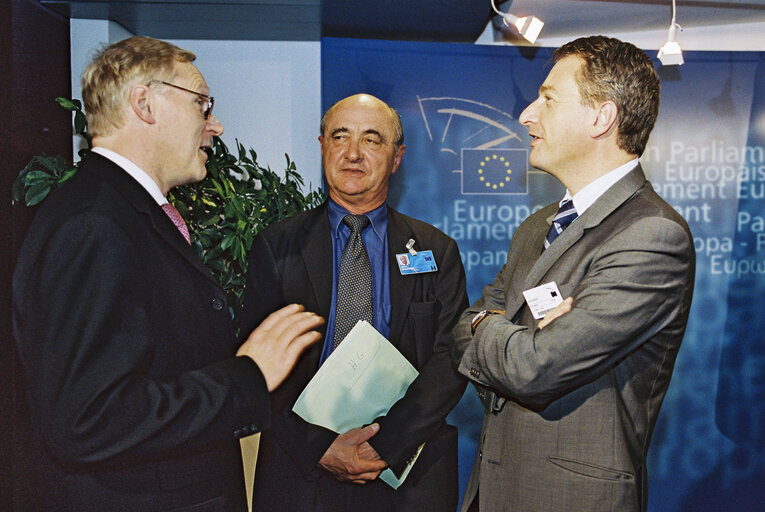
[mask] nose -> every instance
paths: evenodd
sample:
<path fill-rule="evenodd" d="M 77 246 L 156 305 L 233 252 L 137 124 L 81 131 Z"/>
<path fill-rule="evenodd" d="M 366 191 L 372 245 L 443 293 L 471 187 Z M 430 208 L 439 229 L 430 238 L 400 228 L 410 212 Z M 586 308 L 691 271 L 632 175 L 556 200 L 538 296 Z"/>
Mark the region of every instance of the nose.
<path fill-rule="evenodd" d="M 349 161 L 353 162 L 357 161 L 361 159 L 360 142 L 359 140 L 350 140 L 348 144 L 346 153 L 346 157 Z"/>
<path fill-rule="evenodd" d="M 223 134 L 224 128 L 222 124 L 214 115 L 210 115 L 207 121 L 206 129 L 214 136 L 219 136 Z"/>
<path fill-rule="evenodd" d="M 533 102 L 526 107 L 519 117 L 520 124 L 527 126 L 532 123 L 536 115 L 536 107 L 539 101 L 539 98 Z"/>

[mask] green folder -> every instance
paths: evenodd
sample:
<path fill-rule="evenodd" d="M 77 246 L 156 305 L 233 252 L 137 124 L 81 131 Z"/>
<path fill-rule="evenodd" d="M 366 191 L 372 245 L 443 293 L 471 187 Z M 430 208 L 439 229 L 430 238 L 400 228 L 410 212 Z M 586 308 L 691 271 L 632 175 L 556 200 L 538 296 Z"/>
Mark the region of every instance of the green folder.
<path fill-rule="evenodd" d="M 293 411 L 307 421 L 339 433 L 369 424 L 378 417 L 386 414 L 390 407 L 404 395 L 408 387 L 419 373 L 399 351 L 367 321 L 359 321 L 323 364 L 303 391 L 293 407 Z M 423 448 L 424 442 L 409 460 L 404 470 L 398 476 L 389 468 L 381 473 L 379 478 L 395 489 L 403 483 Z"/>

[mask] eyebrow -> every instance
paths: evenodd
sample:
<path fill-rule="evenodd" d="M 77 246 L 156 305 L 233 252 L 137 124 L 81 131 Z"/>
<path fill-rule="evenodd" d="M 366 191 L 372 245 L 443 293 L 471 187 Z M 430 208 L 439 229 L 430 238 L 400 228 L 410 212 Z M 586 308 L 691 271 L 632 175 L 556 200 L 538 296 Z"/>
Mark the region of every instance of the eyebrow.
<path fill-rule="evenodd" d="M 370 135 L 370 134 L 378 136 L 381 140 L 381 141 L 385 142 L 385 137 L 378 131 L 374 129 L 366 129 L 361 135 Z M 331 137 L 339 133 L 351 131 L 345 127 L 340 127 L 335 129 L 331 133 Z"/>
<path fill-rule="evenodd" d="M 555 92 L 555 88 L 551 86 L 543 84 L 543 85 L 540 86 L 539 90 L 539 94 L 545 93 L 548 92 Z"/>

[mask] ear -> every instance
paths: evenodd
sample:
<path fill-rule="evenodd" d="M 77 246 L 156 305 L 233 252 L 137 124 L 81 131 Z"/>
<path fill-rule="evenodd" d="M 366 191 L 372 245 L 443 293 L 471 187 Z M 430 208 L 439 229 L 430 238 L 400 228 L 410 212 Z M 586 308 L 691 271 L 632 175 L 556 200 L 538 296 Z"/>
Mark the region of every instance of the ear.
<path fill-rule="evenodd" d="M 402 160 L 404 154 L 407 147 L 403 144 L 398 148 L 397 153 L 394 157 L 394 162 L 391 174 L 395 173 L 398 169 Z"/>
<path fill-rule="evenodd" d="M 151 92 L 148 86 L 141 84 L 133 86 L 130 90 L 130 107 L 137 117 L 148 124 L 154 124 L 156 121 L 152 108 L 152 97 Z"/>
<path fill-rule="evenodd" d="M 597 109 L 595 121 L 592 127 L 592 134 L 593 138 L 598 138 L 608 134 L 610 132 L 615 129 L 617 125 L 618 111 L 617 107 L 613 101 L 604 101 Z"/>

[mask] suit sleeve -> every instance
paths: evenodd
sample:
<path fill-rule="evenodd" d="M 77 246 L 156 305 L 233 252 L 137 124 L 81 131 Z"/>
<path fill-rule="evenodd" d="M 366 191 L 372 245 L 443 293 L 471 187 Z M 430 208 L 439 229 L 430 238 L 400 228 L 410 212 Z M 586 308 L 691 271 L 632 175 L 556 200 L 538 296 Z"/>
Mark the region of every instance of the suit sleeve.
<path fill-rule="evenodd" d="M 291 375 L 272 394 L 272 427 L 271 431 L 282 449 L 288 453 L 291 459 L 307 479 L 315 479 L 323 474 L 316 466 L 337 435 L 329 429 L 308 423 L 292 411 L 295 401 L 316 371 L 321 342 L 313 346 L 301 357 Z M 276 257 L 274 247 L 265 232 L 255 237 L 250 253 L 243 305 L 241 337 L 245 336 L 273 311 L 291 303 L 301 303 L 311 310 L 313 306 L 300 298 L 305 295 L 305 287 L 310 285 L 306 282 L 300 284 L 300 290 L 294 290 L 292 286 L 286 287 L 292 289 L 296 296 L 287 296 L 285 291 L 284 277 L 280 270 L 287 260 L 286 266 L 293 264 L 288 255 L 281 252 Z"/>
<path fill-rule="evenodd" d="M 542 410 L 554 400 L 599 377 L 662 329 L 683 323 L 676 320 L 685 313 L 686 288 L 693 285 L 693 246 L 688 233 L 677 223 L 664 218 L 642 218 L 603 241 L 588 262 L 589 266 L 570 294 L 574 299 L 573 309 L 542 330 L 520 325 L 501 315 L 490 316 L 479 325 L 474 336 L 470 336 L 470 311 L 465 314 L 455 329 L 457 352 L 464 350 L 458 371 L 484 386 L 533 410 Z M 471 310 L 496 307 L 503 309 L 500 297 L 513 265 L 506 265 L 493 283 L 485 289 L 484 296 Z"/>
<path fill-rule="evenodd" d="M 415 452 L 419 445 L 426 441 L 437 432 L 447 415 L 460 399 L 468 382 L 452 366 L 449 354 L 449 347 L 452 341 L 451 330 L 468 304 L 465 274 L 456 243 L 449 239 L 440 257 L 440 270 L 436 276 L 433 291 L 436 313 L 432 320 L 433 324 L 432 354 L 423 367 L 419 368 L 419 375 L 412 383 L 403 397 L 391 407 L 386 416 L 377 419 L 381 429 L 369 442 L 396 473 L 402 470 L 408 458 Z M 416 329 L 421 319 L 410 318 Z M 401 343 L 414 343 L 416 341 L 403 339 Z"/>
<path fill-rule="evenodd" d="M 154 327 L 159 312 L 147 310 L 148 299 L 167 283 L 147 283 L 144 266 L 152 264 L 120 226 L 105 216 L 80 213 L 49 232 L 37 232 L 36 250 L 22 253 L 24 260 L 14 280 L 14 321 L 21 352 L 47 450 L 62 464 L 76 466 L 126 464 L 209 449 L 233 442 L 238 429 L 257 431 L 269 425 L 269 397 L 262 374 L 250 358 L 231 357 L 197 369 L 157 377 L 149 370 L 155 363 L 155 354 L 168 340 L 159 339 Z M 206 339 L 210 343 L 234 344 L 235 339 Z M 192 311 L 201 305 L 187 304 Z M 168 310 L 179 311 L 178 304 Z M 220 337 L 231 336 L 228 330 Z"/>

